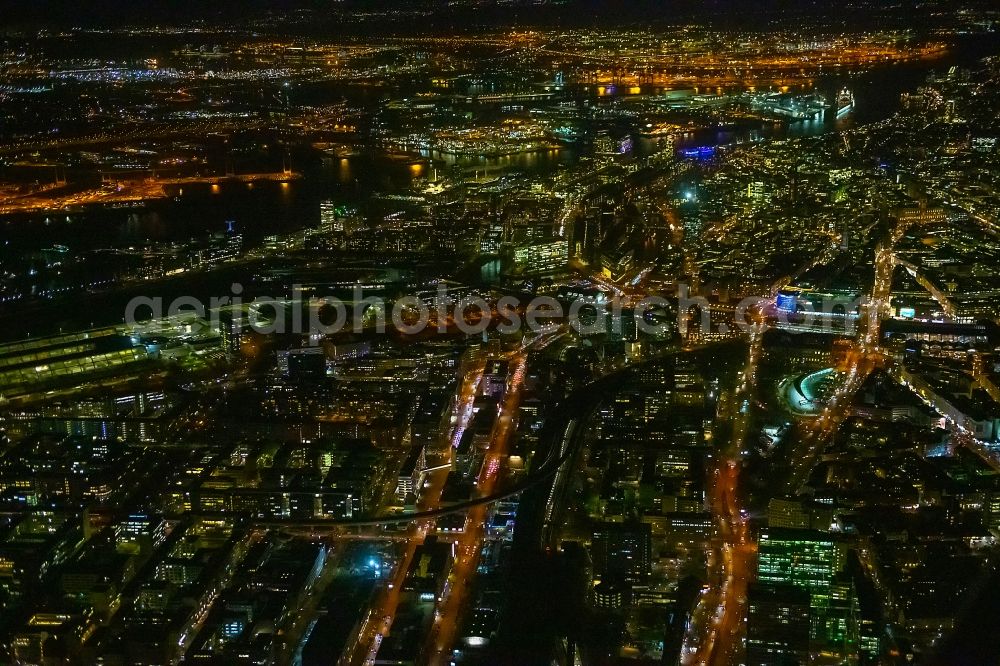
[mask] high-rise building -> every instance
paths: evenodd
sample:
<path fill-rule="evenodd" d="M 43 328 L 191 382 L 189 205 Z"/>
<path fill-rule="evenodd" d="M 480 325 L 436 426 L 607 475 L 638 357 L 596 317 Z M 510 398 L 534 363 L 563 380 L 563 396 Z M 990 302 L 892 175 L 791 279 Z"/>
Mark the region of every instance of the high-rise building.
<path fill-rule="evenodd" d="M 335 246 L 342 247 L 345 240 L 345 224 L 343 214 L 332 201 L 324 201 L 320 203 L 320 220 L 319 231 L 324 236 Z"/>
<path fill-rule="evenodd" d="M 322 201 L 319 206 L 320 212 L 320 230 L 325 233 L 329 233 L 334 231 L 338 220 L 336 211 L 336 207 L 332 201 Z"/>
<path fill-rule="evenodd" d="M 620 584 L 609 581 L 602 581 L 593 589 L 593 602 L 595 607 L 603 609 L 617 609 L 622 607 L 625 599 L 625 592 Z"/>
<path fill-rule="evenodd" d="M 826 651 L 842 658 L 841 663 L 856 664 L 858 660 L 860 649 L 861 619 L 858 598 L 853 580 L 847 573 L 841 572 L 835 575 L 831 584 L 829 602 L 825 614 L 822 632 Z"/>
<path fill-rule="evenodd" d="M 806 590 L 791 584 L 754 584 L 748 589 L 747 602 L 748 608 L 746 662 L 747 666 L 782 666 L 808 663 L 810 640 L 810 593 Z"/>
<path fill-rule="evenodd" d="M 594 208 L 588 208 L 583 215 L 578 217 L 574 228 L 575 234 L 573 255 L 588 263 L 598 258 L 600 254 L 599 250 L 603 239 L 603 230 L 607 228 L 605 224 L 613 223 L 614 217 L 613 209 L 602 210 Z"/>
<path fill-rule="evenodd" d="M 628 308 L 619 310 L 612 308 L 607 315 L 607 333 L 611 341 L 622 341 L 633 342 L 637 340 L 639 330 L 638 319 L 642 315 L 637 313 L 635 309 Z"/>
<path fill-rule="evenodd" d="M 233 359 L 239 354 L 242 344 L 243 322 L 241 316 L 224 310 L 219 312 L 219 328 L 223 351 L 228 359 Z"/>
<path fill-rule="evenodd" d="M 631 586 L 644 585 L 651 571 L 651 525 L 642 523 L 624 523 L 604 522 L 594 529 L 592 540 L 592 554 L 594 575 L 601 580 L 618 581 Z"/>
<path fill-rule="evenodd" d="M 758 581 L 763 584 L 791 585 L 808 592 L 810 596 L 810 633 L 812 650 L 841 656 L 843 663 L 855 663 L 857 658 L 858 617 L 856 596 L 852 582 L 843 572 L 846 555 L 845 545 L 830 534 L 811 530 L 799 529 L 769 528 L 761 533 L 758 549 Z"/>
<path fill-rule="evenodd" d="M 326 360 L 323 348 L 316 347 L 292 350 L 287 357 L 288 378 L 294 381 L 316 380 L 326 377 Z"/>
<path fill-rule="evenodd" d="M 747 189 L 747 197 L 754 200 L 760 200 L 764 198 L 766 193 L 766 187 L 764 183 L 760 181 L 753 181 L 748 184 Z"/>
<path fill-rule="evenodd" d="M 567 241 L 563 239 L 548 239 L 517 246 L 514 250 L 514 270 L 518 274 L 546 276 L 555 274 L 566 270 L 569 258 Z"/>
<path fill-rule="evenodd" d="M 483 229 L 479 249 L 481 253 L 491 255 L 500 253 L 502 248 L 505 237 L 505 233 L 504 226 L 497 222 L 488 225 Z"/>

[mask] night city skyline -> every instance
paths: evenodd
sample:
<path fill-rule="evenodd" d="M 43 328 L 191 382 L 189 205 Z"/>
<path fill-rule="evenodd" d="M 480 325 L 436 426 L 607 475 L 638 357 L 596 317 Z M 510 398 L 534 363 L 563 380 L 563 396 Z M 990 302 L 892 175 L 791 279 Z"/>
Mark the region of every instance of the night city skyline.
<path fill-rule="evenodd" d="M 1000 165 L 1000 8 L 988 1 L 275 0 L 51 2 L 0 2 L 0 561 L 0 664 L 43 666 L 229 664 L 312 666 L 981 666 L 1000 663 Z"/>

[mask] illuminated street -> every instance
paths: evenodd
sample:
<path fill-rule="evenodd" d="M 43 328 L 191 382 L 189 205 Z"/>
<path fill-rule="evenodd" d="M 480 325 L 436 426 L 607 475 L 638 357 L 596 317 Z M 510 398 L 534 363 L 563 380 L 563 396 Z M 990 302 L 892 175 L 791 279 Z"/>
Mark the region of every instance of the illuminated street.
<path fill-rule="evenodd" d="M 214 1 L 15 2 L 0 15 L 0 664 L 25 666 L 230 664 L 288 666 L 949 666 L 999 664 L 997 590 L 1000 579 L 1000 12 L 988 0 L 792 3 L 769 0 L 462 0 Z"/>

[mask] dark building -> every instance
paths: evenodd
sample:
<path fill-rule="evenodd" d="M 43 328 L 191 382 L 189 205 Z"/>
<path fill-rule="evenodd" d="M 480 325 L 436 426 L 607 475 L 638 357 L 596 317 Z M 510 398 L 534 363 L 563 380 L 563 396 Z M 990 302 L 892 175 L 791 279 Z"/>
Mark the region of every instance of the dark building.
<path fill-rule="evenodd" d="M 287 357 L 287 377 L 293 381 L 311 381 L 320 380 L 326 377 L 326 358 L 321 347 L 292 350 Z"/>
<path fill-rule="evenodd" d="M 806 589 L 789 584 L 752 584 L 748 592 L 747 646 L 746 666 L 789 666 L 809 663 L 810 625 L 810 594 Z"/>
<path fill-rule="evenodd" d="M 599 525 L 593 532 L 592 545 L 592 555 L 595 578 L 623 583 L 632 586 L 645 584 L 651 570 L 651 525 L 642 523 L 617 523 L 607 522 Z"/>

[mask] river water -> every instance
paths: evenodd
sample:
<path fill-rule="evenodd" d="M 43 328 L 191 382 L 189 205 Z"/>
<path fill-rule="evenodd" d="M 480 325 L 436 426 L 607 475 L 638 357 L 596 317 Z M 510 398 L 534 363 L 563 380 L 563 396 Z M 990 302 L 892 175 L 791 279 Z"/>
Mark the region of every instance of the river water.
<path fill-rule="evenodd" d="M 318 202 L 327 198 L 346 203 L 363 201 L 370 191 L 402 189 L 416 176 L 427 177 L 432 169 L 461 169 L 466 172 L 497 173 L 513 168 L 530 173 L 550 172 L 562 164 L 574 162 L 579 152 L 569 147 L 560 149 L 498 157 L 457 157 L 439 154 L 431 156 L 433 166 L 380 160 L 363 155 L 342 160 L 332 159 L 305 165 L 306 179 L 282 185 L 277 183 L 257 183 L 251 188 L 241 183 L 223 183 L 217 187 L 185 185 L 182 194 L 160 201 L 155 201 L 140 209 L 102 209 L 59 215 L 30 215 L 3 219 L 0 223 L 4 243 L 0 245 L 0 258 L 58 244 L 81 250 L 184 240 L 225 230 L 229 220 L 251 245 L 269 235 L 318 223 Z M 836 120 L 830 112 L 824 120 L 739 127 L 724 127 L 697 132 L 682 138 L 679 146 L 710 145 L 763 136 L 798 136 L 818 134 L 884 118 L 897 108 L 900 94 L 918 87 L 931 70 L 942 70 L 952 65 L 969 66 L 985 55 L 1000 51 L 1000 35 L 964 36 L 943 60 L 890 67 L 854 76 L 827 76 L 816 81 L 815 88 L 832 100 L 841 87 L 850 87 L 857 101 L 853 112 Z M 652 140 L 636 138 L 634 143 L 639 154 L 652 148 Z"/>
<path fill-rule="evenodd" d="M 156 243 L 181 242 L 226 230 L 229 225 L 244 236 L 245 246 L 253 246 L 267 236 L 317 224 L 319 216 L 319 202 L 328 198 L 341 203 L 363 203 L 370 192 L 404 190 L 415 177 L 433 176 L 432 169 L 459 169 L 468 173 L 500 173 L 510 169 L 531 173 L 547 173 L 575 160 L 582 151 L 567 147 L 535 153 L 486 158 L 430 155 L 430 162 L 379 159 L 363 154 L 345 159 L 315 159 L 298 166 L 307 177 L 287 183 L 258 182 L 251 187 L 241 182 L 224 182 L 217 186 L 186 186 L 170 190 L 171 197 L 134 209 L 97 209 L 66 214 L 31 215 L 0 218 L 0 266 L 15 265 L 26 255 L 59 244 L 78 252 L 99 248 L 141 246 Z M 801 136 L 818 134 L 884 118 L 898 108 L 900 93 L 916 89 L 932 70 L 941 71 L 953 65 L 970 66 L 985 55 L 1000 52 L 1000 35 L 962 37 L 944 59 L 881 69 L 854 76 L 828 76 L 815 81 L 816 90 L 833 99 L 842 86 L 852 89 L 857 103 L 852 113 L 839 119 L 829 112 L 823 120 L 796 123 L 714 128 L 681 138 L 680 147 L 714 145 L 766 136 Z M 639 155 L 653 148 L 651 140 L 635 137 L 634 144 Z"/>

